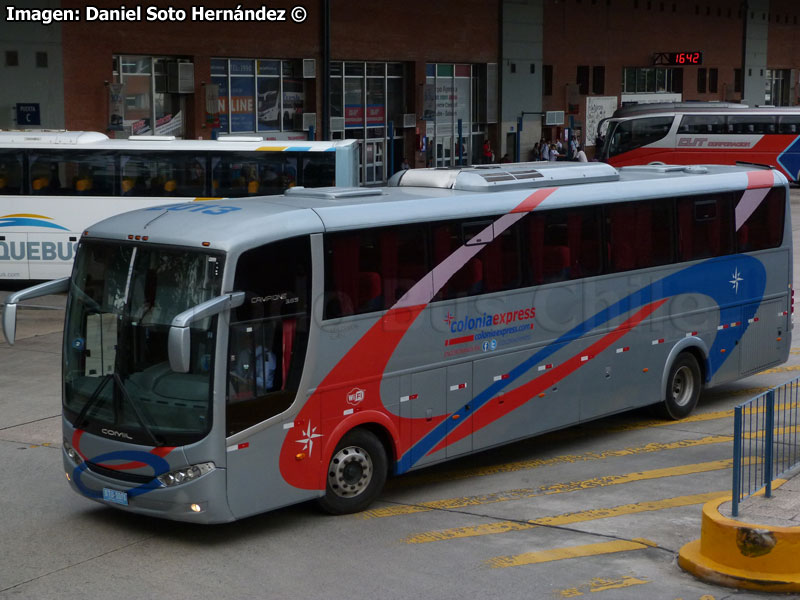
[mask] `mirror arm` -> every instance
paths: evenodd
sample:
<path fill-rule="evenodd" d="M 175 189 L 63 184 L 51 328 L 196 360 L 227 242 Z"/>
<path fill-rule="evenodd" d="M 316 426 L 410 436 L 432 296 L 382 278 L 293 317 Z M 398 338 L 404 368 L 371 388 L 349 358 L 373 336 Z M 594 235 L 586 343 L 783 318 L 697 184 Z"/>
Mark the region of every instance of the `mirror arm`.
<path fill-rule="evenodd" d="M 233 292 L 204 302 L 181 313 L 174 317 L 171 323 L 168 340 L 168 351 L 170 367 L 173 371 L 180 373 L 187 373 L 190 369 L 190 338 L 191 332 L 190 327 L 192 323 L 218 314 L 224 311 L 239 307 L 245 302 L 245 292 Z"/>
<path fill-rule="evenodd" d="M 8 296 L 5 302 L 3 312 L 3 333 L 6 340 L 10 345 L 14 345 L 15 341 L 17 304 L 21 301 L 52 294 L 68 292 L 70 283 L 70 277 L 66 277 L 59 279 L 46 282 L 14 293 Z"/>

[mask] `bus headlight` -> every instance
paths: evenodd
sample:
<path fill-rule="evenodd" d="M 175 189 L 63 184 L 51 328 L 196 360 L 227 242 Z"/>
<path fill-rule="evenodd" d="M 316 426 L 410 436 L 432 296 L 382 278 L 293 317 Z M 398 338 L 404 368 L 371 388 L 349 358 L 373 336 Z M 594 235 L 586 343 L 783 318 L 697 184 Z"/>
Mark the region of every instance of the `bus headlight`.
<path fill-rule="evenodd" d="M 196 479 L 215 469 L 214 462 L 207 462 L 190 466 L 157 476 L 158 481 L 165 487 L 173 487 Z"/>
<path fill-rule="evenodd" d="M 71 445 L 70 443 L 65 440 L 63 443 L 64 450 L 69 458 L 76 466 L 82 464 L 83 460 L 77 452 Z"/>

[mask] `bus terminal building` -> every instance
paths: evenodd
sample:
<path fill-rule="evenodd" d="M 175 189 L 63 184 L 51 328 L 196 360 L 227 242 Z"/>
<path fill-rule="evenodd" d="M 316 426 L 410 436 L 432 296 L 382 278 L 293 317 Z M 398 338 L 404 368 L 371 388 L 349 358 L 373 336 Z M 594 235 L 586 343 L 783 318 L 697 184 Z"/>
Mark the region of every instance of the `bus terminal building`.
<path fill-rule="evenodd" d="M 306 4 L 246 4 L 222 10 L 180 0 L 167 5 L 96 2 L 90 7 L 67 0 L 26 0 L 4 8 L 0 24 L 0 128 L 45 128 L 99 131 L 118 138 L 134 135 L 162 135 L 209 139 L 220 134 L 261 137 L 268 140 L 358 139 L 362 183 L 382 183 L 406 161 L 413 166 L 442 166 L 483 162 L 484 141 L 489 140 L 495 159 L 527 160 L 536 141 L 574 134 L 592 156 L 597 123 L 624 103 L 703 100 L 784 106 L 800 104 L 800 4 L 792 0 L 666 0 L 451 0 L 367 3 L 362 0 L 312 0 Z"/>

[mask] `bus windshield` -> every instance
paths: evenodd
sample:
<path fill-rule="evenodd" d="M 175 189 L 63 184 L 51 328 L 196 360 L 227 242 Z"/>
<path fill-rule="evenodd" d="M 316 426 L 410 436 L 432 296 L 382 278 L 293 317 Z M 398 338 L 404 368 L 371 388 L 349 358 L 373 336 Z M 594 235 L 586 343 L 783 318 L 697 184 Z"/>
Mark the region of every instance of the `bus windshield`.
<path fill-rule="evenodd" d="M 156 446 L 176 446 L 199 440 L 207 434 L 211 425 L 212 358 L 215 341 L 215 316 L 193 323 L 191 330 L 192 364 L 188 373 L 175 373 L 169 367 L 167 341 L 171 321 L 178 314 L 220 294 L 223 256 L 210 253 L 159 246 L 110 244 L 84 241 L 80 245 L 71 283 L 70 304 L 65 325 L 64 372 L 64 409 L 67 419 L 78 429 L 116 437 L 125 442 Z"/>
<path fill-rule="evenodd" d="M 661 116 L 637 119 L 623 120 L 609 123 L 606 145 L 604 156 L 610 157 L 636 149 L 664 138 L 668 133 L 674 120 L 674 116 Z"/>

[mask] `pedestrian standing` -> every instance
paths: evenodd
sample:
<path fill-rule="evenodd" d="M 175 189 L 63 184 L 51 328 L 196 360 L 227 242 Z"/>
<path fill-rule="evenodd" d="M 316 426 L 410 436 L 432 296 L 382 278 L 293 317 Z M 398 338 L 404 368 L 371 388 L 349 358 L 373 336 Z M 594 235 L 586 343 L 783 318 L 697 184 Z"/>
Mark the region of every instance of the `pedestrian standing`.
<path fill-rule="evenodd" d="M 483 164 L 492 164 L 494 156 L 489 139 L 485 139 L 483 146 L 482 155 Z"/>

